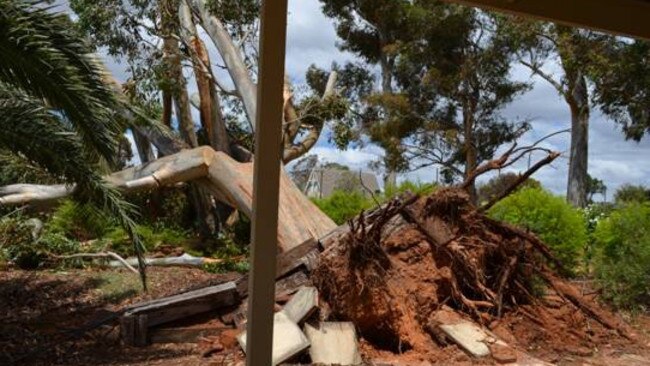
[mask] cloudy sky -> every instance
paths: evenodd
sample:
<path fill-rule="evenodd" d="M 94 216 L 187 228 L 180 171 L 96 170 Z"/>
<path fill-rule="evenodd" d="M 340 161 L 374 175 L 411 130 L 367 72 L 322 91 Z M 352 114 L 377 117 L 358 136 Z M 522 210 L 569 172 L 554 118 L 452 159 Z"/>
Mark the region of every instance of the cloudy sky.
<path fill-rule="evenodd" d="M 290 0 L 286 63 L 287 73 L 296 85 L 303 82 L 305 71 L 313 63 L 323 68 L 329 68 L 333 61 L 341 63 L 354 59 L 353 55 L 341 52 L 336 47 L 337 39 L 332 21 L 325 17 L 321 12 L 318 0 Z M 603 180 L 608 188 L 609 196 L 621 185 L 626 183 L 639 184 L 648 184 L 650 180 L 650 139 L 646 139 L 639 143 L 626 141 L 613 122 L 606 119 L 594 111 L 592 115 L 590 131 L 589 171 L 591 175 Z M 568 107 L 558 96 L 554 89 L 543 80 L 533 77 L 523 67 L 513 67 L 513 78 L 526 81 L 533 80 L 534 88 L 507 107 L 504 113 L 507 117 L 531 119 L 533 129 L 520 145 L 535 140 L 552 132 L 568 128 L 570 119 Z M 536 174 L 535 178 L 539 180 L 549 189 L 558 194 L 564 194 L 568 167 L 569 134 L 563 134 L 547 141 L 547 146 L 564 154 L 551 166 L 545 167 Z M 364 170 L 369 162 L 381 156 L 382 152 L 378 147 L 368 146 L 362 149 L 339 151 L 327 143 L 327 136 L 323 136 L 317 145 L 312 151 L 320 156 L 322 161 L 334 161 Z M 426 182 L 435 180 L 435 168 L 427 168 L 399 178 Z M 126 79 L 125 65 L 106 59 L 108 66 L 120 80 Z M 527 160 L 514 169 L 526 169 Z M 214 54 L 213 61 L 218 58 Z"/>

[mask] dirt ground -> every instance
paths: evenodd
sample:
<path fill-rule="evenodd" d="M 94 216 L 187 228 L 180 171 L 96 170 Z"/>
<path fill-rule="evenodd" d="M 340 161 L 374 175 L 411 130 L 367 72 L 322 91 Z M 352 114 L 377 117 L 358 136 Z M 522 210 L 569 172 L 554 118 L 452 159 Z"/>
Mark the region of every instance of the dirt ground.
<path fill-rule="evenodd" d="M 171 268 L 149 268 L 149 292 L 145 294 L 140 289 L 137 276 L 122 270 L 31 271 L 7 270 L 0 271 L 0 348 L 0 365 L 224 365 L 235 364 L 243 357 L 231 335 L 228 343 L 221 339 L 227 349 L 204 358 L 205 344 L 158 344 L 142 348 L 134 348 L 121 345 L 116 319 L 92 331 L 83 332 L 85 327 L 111 316 L 112 312 L 133 303 L 220 283 L 237 278 L 237 274 L 211 274 L 195 269 Z M 621 343 L 619 339 L 598 349 L 528 349 L 529 353 L 544 360 L 562 365 L 650 365 L 650 316 L 646 314 L 625 318 L 639 336 L 639 342 Z M 362 339 L 360 345 L 365 358 L 372 358 L 374 364 L 421 365 L 421 354 L 408 354 L 398 355 L 373 349 Z M 473 361 L 455 346 L 447 346 L 438 364 L 472 365 L 486 363 Z M 521 327 L 534 327 L 534 322 L 521 315 L 521 319 L 509 319 L 507 324 L 517 324 Z M 516 335 L 527 334 L 534 338 L 542 330 L 532 328 L 525 331 L 515 330 Z"/>

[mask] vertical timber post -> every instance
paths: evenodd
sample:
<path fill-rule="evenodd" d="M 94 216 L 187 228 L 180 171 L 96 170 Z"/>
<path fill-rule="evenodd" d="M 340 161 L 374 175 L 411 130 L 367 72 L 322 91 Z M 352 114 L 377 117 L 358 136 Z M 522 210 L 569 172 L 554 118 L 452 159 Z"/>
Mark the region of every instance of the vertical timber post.
<path fill-rule="evenodd" d="M 277 247 L 279 188 L 281 157 L 281 145 L 286 36 L 287 10 L 287 0 L 263 0 L 260 15 L 259 67 L 257 93 L 256 129 L 254 166 L 251 267 L 250 271 L 246 353 L 248 366 L 268 366 L 272 364 L 273 317 Z"/>

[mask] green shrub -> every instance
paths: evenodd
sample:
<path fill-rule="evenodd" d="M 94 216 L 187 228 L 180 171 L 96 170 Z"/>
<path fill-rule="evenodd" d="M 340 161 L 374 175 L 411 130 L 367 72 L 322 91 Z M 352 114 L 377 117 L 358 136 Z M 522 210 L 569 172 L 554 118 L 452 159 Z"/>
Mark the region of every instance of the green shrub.
<path fill-rule="evenodd" d="M 616 306 L 628 308 L 642 307 L 650 305 L 650 204 L 633 203 L 625 206 L 611 214 L 609 218 L 603 220 L 598 224 L 594 234 L 596 250 L 594 265 L 595 272 L 598 282 L 603 289 L 603 296 Z"/>
<path fill-rule="evenodd" d="M 368 197 L 357 191 L 349 191 L 337 190 L 330 196 L 326 198 L 312 200 L 318 207 L 336 223 L 340 225 L 346 222 L 356 216 L 363 210 L 367 210 L 389 200 L 406 192 L 422 195 L 427 195 L 432 193 L 437 188 L 435 184 L 417 182 L 405 181 L 397 186 L 388 186 L 382 194 L 374 197 Z"/>
<path fill-rule="evenodd" d="M 638 203 L 650 201 L 650 190 L 644 186 L 638 185 L 633 185 L 627 184 L 620 187 L 615 193 L 614 197 L 616 202 L 621 204 L 628 203 L 636 202 Z"/>
<path fill-rule="evenodd" d="M 151 226 L 143 225 L 137 225 L 136 230 L 145 246 L 147 251 L 151 251 L 161 245 L 182 246 L 188 239 L 188 234 L 181 230 L 160 225 Z M 130 256 L 135 254 L 131 240 L 124 230 L 120 227 L 115 227 L 101 238 L 103 243 L 107 243 L 111 250 L 125 256 Z"/>
<path fill-rule="evenodd" d="M 383 195 L 384 200 L 386 200 L 407 192 L 422 195 L 427 195 L 433 193 L 437 188 L 435 184 L 431 183 L 414 182 L 410 181 L 405 181 L 396 186 L 388 185 L 390 186 L 385 187 L 385 191 Z"/>
<path fill-rule="evenodd" d="M 534 233 L 550 247 L 555 255 L 570 273 L 575 273 L 582 253 L 582 249 L 587 242 L 586 224 L 580 212 L 567 204 L 563 198 L 556 196 L 540 188 L 526 187 L 505 198 L 490 209 L 489 215 L 493 218 L 511 223 L 529 230 Z"/>
<path fill-rule="evenodd" d="M 362 211 L 374 206 L 375 204 L 371 198 L 364 197 L 361 193 L 355 192 L 335 191 L 331 196 L 321 199 L 314 199 L 314 203 L 327 215 L 336 223 L 340 225 L 346 222 L 357 215 Z"/>
<path fill-rule="evenodd" d="M 100 237 L 117 227 L 115 221 L 92 205 L 85 205 L 70 201 L 64 201 L 53 213 L 47 224 L 47 231 L 63 234 L 70 238 L 74 238 L 80 241 L 88 240 Z"/>
<path fill-rule="evenodd" d="M 592 203 L 583 209 L 583 214 L 585 221 L 588 240 L 585 246 L 584 255 L 584 262 L 586 271 L 590 273 L 596 245 L 595 231 L 600 222 L 608 218 L 614 209 L 614 204 L 602 202 L 600 203 Z"/>
<path fill-rule="evenodd" d="M 30 268 L 34 268 L 38 267 L 40 260 L 32 247 L 32 228 L 25 224 L 25 218 L 19 215 L 11 217 L 5 217 L 0 220 L 0 247 L 2 260 L 6 262 L 10 261 L 16 263 L 19 267 Z"/>
<path fill-rule="evenodd" d="M 2 256 L 5 261 L 11 261 L 16 264 L 19 268 L 26 269 L 34 269 L 42 267 L 46 265 L 50 265 L 49 261 L 53 255 L 62 255 L 80 252 L 79 242 L 69 239 L 64 235 L 60 233 L 48 232 L 43 233 L 39 238 L 34 239 L 32 232 L 34 226 L 29 224 L 25 217 L 19 216 L 12 218 L 5 218 L 0 221 L 0 240 L 2 252 Z"/>

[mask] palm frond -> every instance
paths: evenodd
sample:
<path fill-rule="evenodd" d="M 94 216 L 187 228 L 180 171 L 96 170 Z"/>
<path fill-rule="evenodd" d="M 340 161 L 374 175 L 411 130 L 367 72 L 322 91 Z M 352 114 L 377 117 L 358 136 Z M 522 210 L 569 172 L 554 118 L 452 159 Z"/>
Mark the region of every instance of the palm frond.
<path fill-rule="evenodd" d="M 117 138 L 122 132 L 121 128 L 114 117 L 115 98 L 110 88 L 103 83 L 100 71 L 88 56 L 89 48 L 72 30 L 64 15 L 52 13 L 44 1 L 0 0 L 0 77 L 0 81 L 25 91 L 34 97 L 43 99 L 54 109 L 60 112 L 83 138 L 85 148 L 111 162 L 116 157 Z"/>
<path fill-rule="evenodd" d="M 80 202 L 88 202 L 102 208 L 116 218 L 132 239 L 138 256 L 143 284 L 146 289 L 146 275 L 144 269 L 144 245 L 135 230 L 135 222 L 131 219 L 135 214 L 134 207 L 122 199 L 120 193 L 106 185 L 102 178 L 96 171 L 96 167 L 85 158 L 83 143 L 75 132 L 62 123 L 59 117 L 50 111 L 38 100 L 32 98 L 20 90 L 13 89 L 7 85 L 0 83 L 0 121 L 0 146 L 13 152 L 20 154 L 30 161 L 36 162 L 53 176 L 63 178 L 67 183 L 76 184 L 75 199 Z"/>

